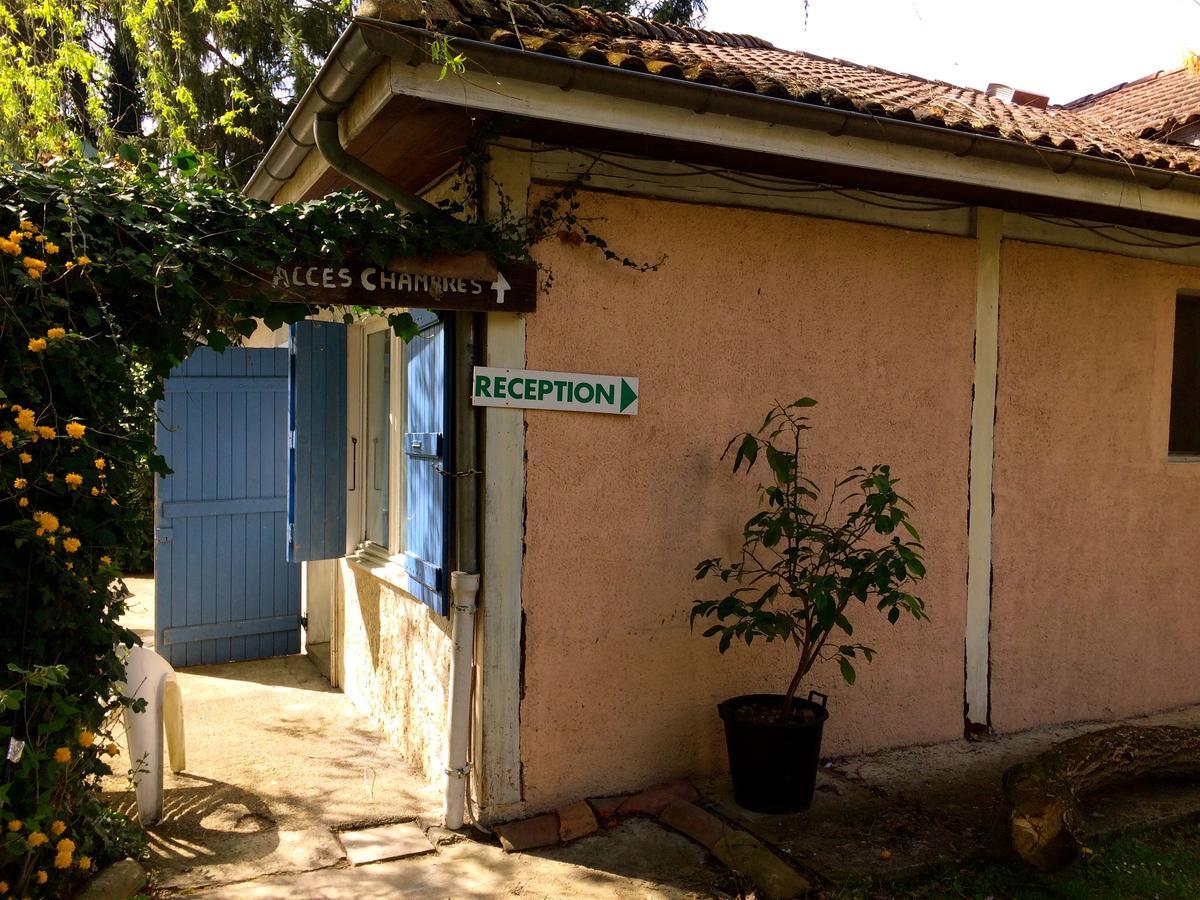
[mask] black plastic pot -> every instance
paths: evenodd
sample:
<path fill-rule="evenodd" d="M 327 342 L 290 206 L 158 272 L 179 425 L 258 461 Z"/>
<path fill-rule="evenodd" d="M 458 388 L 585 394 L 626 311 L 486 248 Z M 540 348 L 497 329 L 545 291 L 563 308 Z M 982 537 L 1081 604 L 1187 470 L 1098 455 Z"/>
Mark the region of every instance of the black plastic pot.
<path fill-rule="evenodd" d="M 808 708 L 817 715 L 808 723 L 748 722 L 738 720 L 737 710 L 763 700 L 780 707 L 783 695 L 763 694 L 745 695 L 729 699 L 718 705 L 718 712 L 724 723 L 735 800 L 739 806 L 756 812 L 771 813 L 797 812 L 809 808 L 813 797 L 824 723 L 828 717 L 826 696 L 813 690 L 807 700 L 796 698 L 793 703 L 794 708 Z"/>

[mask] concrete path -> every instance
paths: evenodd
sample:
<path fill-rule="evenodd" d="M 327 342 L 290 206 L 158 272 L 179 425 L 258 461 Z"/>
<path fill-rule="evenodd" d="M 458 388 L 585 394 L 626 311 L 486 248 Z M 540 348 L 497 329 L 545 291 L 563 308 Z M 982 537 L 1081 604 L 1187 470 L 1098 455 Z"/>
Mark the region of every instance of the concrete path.
<path fill-rule="evenodd" d="M 415 900 L 454 898 L 578 898 L 582 900 L 632 900 L 636 898 L 707 898 L 738 895 L 731 875 L 705 863 L 705 849 L 649 820 L 639 819 L 565 846 L 529 853 L 505 854 L 499 847 L 467 840 L 439 847 L 436 854 L 352 868 L 342 866 L 309 873 L 267 877 L 188 894 L 195 897 L 237 900 L 364 900 L 368 898 L 411 898 Z"/>
<path fill-rule="evenodd" d="M 302 656 L 284 658 L 183 669 L 178 672 L 185 712 L 187 768 L 183 774 L 165 773 L 165 819 L 148 830 L 156 895 L 246 898 L 491 897 L 501 896 L 615 898 L 716 896 L 733 877 L 708 861 L 703 848 L 649 820 L 632 821 L 597 836 L 535 854 L 509 855 L 485 839 L 439 843 L 434 854 L 350 869 L 334 831 L 348 827 L 414 819 L 424 825 L 437 822 L 441 798 L 428 780 L 406 768 L 378 730 Z M 125 624 L 153 646 L 153 579 L 127 579 L 132 595 Z M 136 815 L 127 779 L 111 777 L 104 786 L 118 809 Z M 119 762 L 129 765 L 125 748 Z"/>

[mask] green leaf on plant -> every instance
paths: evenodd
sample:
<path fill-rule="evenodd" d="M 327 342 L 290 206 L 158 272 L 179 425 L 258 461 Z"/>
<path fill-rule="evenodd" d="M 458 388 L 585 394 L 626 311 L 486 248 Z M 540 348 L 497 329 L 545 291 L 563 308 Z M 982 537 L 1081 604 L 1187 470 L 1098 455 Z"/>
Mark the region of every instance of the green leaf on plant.
<path fill-rule="evenodd" d="M 848 685 L 854 685 L 856 678 L 856 673 L 854 668 L 846 658 L 842 657 L 838 659 L 842 676 Z"/>

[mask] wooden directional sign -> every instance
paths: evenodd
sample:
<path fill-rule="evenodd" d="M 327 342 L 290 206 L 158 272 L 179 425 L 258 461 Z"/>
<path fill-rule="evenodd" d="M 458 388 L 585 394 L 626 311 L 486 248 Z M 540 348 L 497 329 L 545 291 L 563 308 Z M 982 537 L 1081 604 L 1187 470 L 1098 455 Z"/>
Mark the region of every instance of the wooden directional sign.
<path fill-rule="evenodd" d="M 639 383 L 637 377 L 552 372 L 476 366 L 473 371 L 472 404 L 478 406 L 511 407 L 561 410 L 622 415 L 637 415 Z"/>
<path fill-rule="evenodd" d="M 480 254 L 463 257 L 441 257 L 428 260 L 400 258 L 383 267 L 362 263 L 347 263 L 336 267 L 309 262 L 281 264 L 263 280 L 269 280 L 271 292 L 284 301 L 351 306 L 445 310 L 509 312 L 532 312 L 536 310 L 537 270 L 533 263 L 505 264 L 502 270 Z"/>

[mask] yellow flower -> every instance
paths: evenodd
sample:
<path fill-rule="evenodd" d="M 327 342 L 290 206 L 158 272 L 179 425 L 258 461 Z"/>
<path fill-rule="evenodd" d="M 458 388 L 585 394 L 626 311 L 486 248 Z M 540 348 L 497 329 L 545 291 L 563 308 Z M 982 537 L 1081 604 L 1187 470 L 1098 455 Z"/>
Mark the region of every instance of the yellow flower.
<path fill-rule="evenodd" d="M 71 759 L 71 752 L 69 748 L 65 747 L 59 747 L 54 754 L 54 760 L 59 763 L 64 764 L 69 763 Z"/>
<path fill-rule="evenodd" d="M 5 238 L 0 238 L 0 251 L 13 256 L 19 255 L 21 252 L 20 244 Z"/>
<path fill-rule="evenodd" d="M 112 558 L 107 555 L 101 555 L 100 560 L 101 564 L 107 566 L 112 564 Z"/>
<path fill-rule="evenodd" d="M 93 486 L 90 490 L 91 496 L 95 497 L 99 496 L 100 492 L 99 487 Z"/>
<path fill-rule="evenodd" d="M 8 430 L 0 431 L 0 441 L 7 449 L 12 449 L 14 440 L 14 436 L 12 432 Z M 26 454 L 22 454 L 23 457 Z"/>
<path fill-rule="evenodd" d="M 107 755 L 114 756 L 119 755 L 120 751 L 118 745 L 115 743 L 109 743 L 106 748 Z"/>
<path fill-rule="evenodd" d="M 22 263 L 26 268 L 41 272 L 47 267 L 47 263 L 43 260 L 33 257 L 27 256 L 23 258 Z"/>
<path fill-rule="evenodd" d="M 64 481 L 72 489 L 79 487 L 83 481 L 81 474 L 70 472 L 66 474 Z"/>
<path fill-rule="evenodd" d="M 55 849 L 59 853 L 73 854 L 76 848 L 76 845 L 74 841 L 68 838 L 62 838 L 57 844 Z"/>
<path fill-rule="evenodd" d="M 52 536 L 47 537 L 47 542 L 52 546 L 56 544 L 57 538 L 51 535 Z"/>
<path fill-rule="evenodd" d="M 0 893 L 7 893 L 9 889 L 8 883 L 4 881 L 0 881 Z"/>
<path fill-rule="evenodd" d="M 33 519 L 39 526 L 39 534 L 43 532 L 52 533 L 58 530 L 60 522 L 53 513 L 38 511 L 33 514 Z"/>
<path fill-rule="evenodd" d="M 77 264 L 81 266 L 89 265 L 91 262 L 90 258 L 86 255 L 82 255 L 77 258 Z"/>
<path fill-rule="evenodd" d="M 19 228 L 25 232 L 34 233 L 38 231 L 37 227 L 31 220 L 21 220 L 19 223 Z"/>
<path fill-rule="evenodd" d="M 21 463 L 27 464 L 32 462 L 32 457 L 29 453 L 25 452 L 21 452 L 18 457 Z"/>
<path fill-rule="evenodd" d="M 29 340 L 27 347 L 29 351 L 37 353 L 45 350 L 47 345 L 46 339 L 41 338 L 34 338 Z"/>
<path fill-rule="evenodd" d="M 46 334 L 47 339 L 54 341 L 63 339 L 66 335 L 66 331 L 65 328 L 59 327 L 49 328 Z"/>
<path fill-rule="evenodd" d="M 36 882 L 39 884 L 45 884 L 48 879 L 48 875 L 46 871 L 42 869 L 38 869 L 36 873 Z"/>
<path fill-rule="evenodd" d="M 25 497 L 21 497 L 18 501 L 18 505 L 23 508 L 28 506 L 29 500 Z"/>
<path fill-rule="evenodd" d="M 28 236 L 16 230 L 9 232 L 8 238 L 9 240 L 18 244 Z"/>
<path fill-rule="evenodd" d="M 95 468 L 98 470 L 105 470 L 107 463 L 104 458 L 96 458 L 94 462 Z"/>
<path fill-rule="evenodd" d="M 27 839 L 27 843 L 31 848 L 35 848 L 44 844 L 48 843 L 48 837 L 43 833 L 39 831 L 36 831 L 31 833 Z"/>
<path fill-rule="evenodd" d="M 27 269 L 26 273 L 31 279 L 36 280 L 40 280 L 42 276 L 42 271 L 35 269 Z"/>
<path fill-rule="evenodd" d="M 22 828 L 23 824 L 22 820 L 18 819 L 14 819 L 8 823 L 7 827 L 10 832 L 14 832 L 18 831 Z"/>
<path fill-rule="evenodd" d="M 58 435 L 53 427 L 42 425 L 44 426 L 37 426 L 36 430 L 39 437 L 49 440 L 54 438 Z"/>
<path fill-rule="evenodd" d="M 48 255 L 55 255 L 60 251 L 60 247 L 53 242 L 47 241 L 44 246 L 45 253 Z"/>
<path fill-rule="evenodd" d="M 72 438 L 77 439 L 82 437 L 86 431 L 86 427 L 83 423 L 75 421 L 67 423 L 66 428 L 67 434 Z"/>
<path fill-rule="evenodd" d="M 27 487 L 28 481 L 24 478 L 17 478 L 13 480 L 13 488 L 16 490 L 23 490 Z"/>
<path fill-rule="evenodd" d="M 22 431 L 29 432 L 35 431 L 35 415 L 32 409 L 20 408 L 17 412 L 15 419 L 17 425 Z"/>
<path fill-rule="evenodd" d="M 89 747 L 94 744 L 96 737 L 94 733 L 86 729 L 80 732 L 78 739 L 78 743 L 83 747 Z"/>
<path fill-rule="evenodd" d="M 63 548 L 66 552 L 71 553 L 77 552 L 81 545 L 80 539 L 73 537 L 68 537 L 63 540 Z"/>
<path fill-rule="evenodd" d="M 38 235 L 35 239 L 37 243 L 45 243 L 46 239 L 45 235 Z"/>
<path fill-rule="evenodd" d="M 62 852 L 56 854 L 54 861 L 54 867 L 61 869 L 65 869 L 70 867 L 72 863 L 72 853 L 60 853 Z"/>
<path fill-rule="evenodd" d="M 61 820 L 55 820 L 51 825 L 49 831 L 56 837 L 62 834 L 66 829 L 66 824 Z"/>
<path fill-rule="evenodd" d="M 79 868 L 83 870 L 89 870 L 92 866 L 92 862 L 89 856 L 85 855 L 81 855 L 79 858 L 77 863 Z"/>

